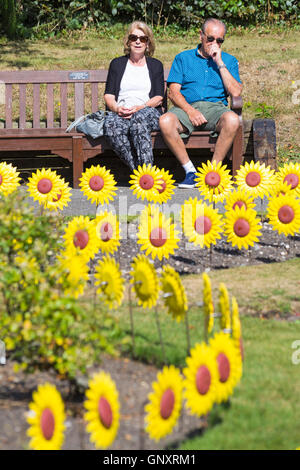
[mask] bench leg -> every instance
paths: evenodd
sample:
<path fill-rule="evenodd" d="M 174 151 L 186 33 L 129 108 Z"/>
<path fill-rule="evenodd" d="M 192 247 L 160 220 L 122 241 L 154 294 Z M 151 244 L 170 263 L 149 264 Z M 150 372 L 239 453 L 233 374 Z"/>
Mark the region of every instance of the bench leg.
<path fill-rule="evenodd" d="M 83 159 L 84 153 L 83 155 L 82 137 L 80 136 L 74 136 L 72 139 L 72 153 L 73 175 L 73 187 L 77 189 L 78 187 L 79 189 L 79 178 L 81 177 L 83 170 Z"/>
<path fill-rule="evenodd" d="M 242 165 L 243 155 L 244 134 L 243 133 L 243 124 L 241 123 L 239 127 L 233 143 L 232 152 L 232 170 L 233 176 L 235 176 L 237 171 L 240 167 Z"/>

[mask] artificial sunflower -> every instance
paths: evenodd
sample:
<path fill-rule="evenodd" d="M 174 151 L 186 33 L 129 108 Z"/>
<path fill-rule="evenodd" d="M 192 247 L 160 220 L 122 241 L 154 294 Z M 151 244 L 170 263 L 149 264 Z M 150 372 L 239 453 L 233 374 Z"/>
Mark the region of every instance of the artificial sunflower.
<path fill-rule="evenodd" d="M 61 187 L 59 191 L 56 195 L 56 196 L 51 199 L 47 199 L 45 203 L 45 208 L 46 208 L 52 211 L 62 210 L 65 206 L 67 206 L 69 202 L 71 199 L 71 189 L 68 184 L 63 180 L 61 180 Z"/>
<path fill-rule="evenodd" d="M 55 172 L 50 169 L 44 169 L 38 170 L 29 178 L 27 187 L 31 197 L 35 200 L 37 200 L 40 204 L 45 205 L 49 201 L 53 201 L 57 196 L 59 194 L 62 187 L 62 181 L 60 177 Z"/>
<path fill-rule="evenodd" d="M 276 178 L 278 182 L 285 182 L 289 185 L 290 185 L 293 192 L 294 190 L 299 197 L 300 195 L 300 164 L 297 162 L 294 163 L 292 162 L 286 164 L 282 167 L 279 170 L 276 174 Z"/>
<path fill-rule="evenodd" d="M 157 381 L 152 383 L 153 391 L 148 395 L 149 403 L 145 406 L 146 415 L 145 417 L 146 429 L 151 439 L 159 440 L 172 432 L 180 414 L 182 405 L 182 397 L 183 383 L 180 371 L 172 365 L 169 367 L 165 366 L 162 371 L 157 374 Z"/>
<path fill-rule="evenodd" d="M 30 448 L 34 450 L 60 450 L 63 444 L 64 438 L 64 424 L 65 416 L 64 405 L 60 394 L 52 384 L 46 383 L 42 385 L 39 385 L 37 391 L 33 391 L 33 400 L 29 405 L 30 410 L 27 417 L 27 421 L 30 426 L 26 434 L 31 437 L 29 444 Z"/>
<path fill-rule="evenodd" d="M 219 332 L 210 339 L 210 345 L 213 351 L 214 357 L 217 363 L 219 380 L 218 382 L 216 398 L 216 402 L 220 403 L 228 400 L 229 396 L 233 393 L 234 388 L 240 380 L 242 373 L 242 364 L 240 355 L 237 351 L 233 341 L 230 336 L 222 332 Z"/>
<path fill-rule="evenodd" d="M 190 409 L 191 413 L 199 417 L 208 413 L 211 409 L 215 401 L 216 393 L 219 379 L 217 366 L 214 355 L 211 348 L 203 342 L 202 344 L 198 344 L 191 350 L 190 355 L 186 360 L 187 366 L 183 371 L 185 378 L 183 385 L 184 387 L 184 395 L 186 399 L 188 408 Z"/>
<path fill-rule="evenodd" d="M 97 293 L 103 298 L 105 303 L 111 308 L 116 308 L 121 304 L 124 294 L 124 281 L 122 277 L 120 272 L 119 265 L 114 259 L 106 255 L 103 259 L 99 261 L 96 267 L 96 271 L 95 276 L 96 280 L 95 285 L 99 287 Z"/>
<path fill-rule="evenodd" d="M 83 294 L 86 283 L 89 278 L 89 269 L 88 265 L 86 261 L 83 257 L 79 255 L 73 254 L 69 256 L 67 252 L 61 254 L 58 258 L 58 262 L 59 266 L 62 270 L 66 272 L 66 278 L 69 284 L 65 291 L 66 294 L 74 296 L 76 298 Z"/>
<path fill-rule="evenodd" d="M 99 239 L 97 236 L 95 227 L 94 222 L 88 218 L 90 217 L 78 216 L 73 218 L 66 228 L 64 237 L 65 241 L 66 250 L 70 256 L 75 255 L 79 255 L 85 258 L 87 261 L 93 257 L 98 252 L 100 243 Z"/>
<path fill-rule="evenodd" d="M 175 225 L 171 223 L 171 219 L 166 219 L 163 213 L 159 211 L 159 209 L 153 206 L 148 206 L 142 211 L 137 235 L 138 239 L 138 244 L 142 245 L 141 249 L 146 251 L 146 255 L 151 254 L 153 260 L 157 257 L 161 260 L 163 257 L 168 258 L 172 254 L 178 246 L 179 239 L 177 230 L 175 230 Z"/>
<path fill-rule="evenodd" d="M 110 254 L 116 251 L 120 245 L 120 238 L 119 223 L 116 215 L 114 215 L 110 212 L 107 211 L 97 214 L 96 218 L 94 222 L 96 228 L 96 232 L 99 240 L 99 246 L 102 252 L 105 253 Z"/>
<path fill-rule="evenodd" d="M 235 179 L 236 183 L 239 189 L 243 189 L 248 191 L 254 198 L 258 197 L 262 198 L 268 195 L 273 186 L 275 182 L 274 170 L 271 170 L 270 167 L 266 167 L 264 163 L 261 165 L 259 161 L 255 163 L 251 160 L 250 165 L 247 161 L 237 172 Z"/>
<path fill-rule="evenodd" d="M 226 212 L 224 222 L 225 222 L 224 231 L 227 237 L 227 241 L 231 243 L 233 247 L 236 246 L 240 249 L 243 248 L 248 249 L 249 247 L 254 245 L 254 243 L 258 241 L 258 238 L 261 234 L 260 230 L 261 226 L 259 221 L 256 216 L 256 212 L 252 209 L 246 209 L 242 206 L 241 208 L 237 207 L 234 209 Z"/>
<path fill-rule="evenodd" d="M 179 274 L 170 266 L 164 266 L 163 271 L 161 277 L 161 289 L 164 294 L 163 298 L 165 306 L 167 307 L 168 311 L 173 317 L 179 323 L 185 316 L 188 309 L 187 303 L 187 299 L 184 287 L 182 284 Z"/>
<path fill-rule="evenodd" d="M 211 282 L 209 276 L 204 272 L 202 276 L 203 280 L 203 302 L 205 318 L 205 329 L 206 335 L 212 331 L 214 323 L 214 318 L 213 316 L 214 312 L 214 308 L 212 294 Z"/>
<path fill-rule="evenodd" d="M 96 166 L 92 166 L 84 171 L 80 180 L 79 185 L 85 196 L 90 199 L 92 203 L 101 204 L 108 203 L 113 200 L 116 192 L 116 182 L 112 174 L 103 166 L 98 165 Z"/>
<path fill-rule="evenodd" d="M 118 392 L 115 383 L 107 373 L 101 371 L 93 376 L 93 377 L 89 382 L 89 387 L 86 391 L 86 396 L 87 400 L 84 402 L 84 406 L 87 411 L 84 417 L 88 423 L 87 430 L 91 435 L 90 439 L 95 444 L 97 448 L 101 448 L 106 449 L 112 444 L 117 434 L 119 426 L 120 411 L 119 398 Z"/>
<path fill-rule="evenodd" d="M 228 195 L 226 199 L 225 206 L 224 206 L 226 211 L 229 211 L 236 208 L 237 207 L 242 208 L 240 207 L 245 207 L 245 209 L 253 209 L 256 205 L 254 202 L 254 198 L 247 190 L 243 188 L 244 189 L 237 189 L 233 191 Z"/>
<path fill-rule="evenodd" d="M 18 177 L 19 173 L 16 168 L 11 165 L 12 164 L 8 164 L 5 162 L 1 162 L 0 165 L 0 193 L 7 195 L 11 194 L 19 185 L 20 178 Z"/>
<path fill-rule="evenodd" d="M 231 318 L 232 326 L 232 338 L 237 349 L 241 355 L 242 361 L 244 358 L 244 352 L 242 336 L 242 332 L 241 323 L 239 315 L 239 309 L 238 304 L 235 297 L 233 295 L 232 300 L 232 320 Z"/>
<path fill-rule="evenodd" d="M 269 220 L 269 222 L 272 226 L 273 230 L 277 230 L 279 234 L 283 232 L 285 236 L 291 235 L 295 235 L 300 229 L 300 201 L 294 197 L 291 193 L 287 193 L 287 194 L 279 196 L 270 200 L 267 209 L 267 213 Z"/>
<path fill-rule="evenodd" d="M 226 169 L 228 167 L 226 165 L 222 165 L 222 162 L 216 163 L 214 160 L 213 162 L 207 161 L 207 165 L 203 163 L 202 168 L 198 168 L 198 172 L 196 172 L 196 185 L 203 196 L 211 202 L 217 202 L 222 201 L 231 190 L 233 186 L 232 179 L 230 171 Z"/>
<path fill-rule="evenodd" d="M 215 244 L 217 239 L 221 238 L 221 234 L 223 225 L 222 218 L 217 209 L 203 203 L 196 198 L 188 198 L 182 207 L 181 213 L 183 233 L 188 238 L 189 242 L 193 242 L 195 245 L 199 245 L 202 249 L 204 245 L 208 247 L 212 244 Z"/>
<path fill-rule="evenodd" d="M 138 299 L 138 304 L 143 306 L 145 308 L 151 308 L 157 303 L 159 292 L 159 284 L 155 269 L 153 265 L 145 255 L 138 255 L 132 261 L 131 282 L 133 285 L 132 289 L 135 293 Z"/>
<path fill-rule="evenodd" d="M 159 193 L 159 189 L 163 189 L 163 177 L 161 171 L 155 166 L 143 164 L 143 167 L 139 166 L 137 170 L 135 168 L 134 174 L 130 175 L 131 179 L 129 182 L 131 184 L 131 188 L 138 198 L 142 198 L 143 201 L 146 198 L 149 202 L 153 202 L 155 198 Z"/>
<path fill-rule="evenodd" d="M 230 303 L 228 291 L 224 283 L 220 283 L 219 288 L 219 311 L 221 315 L 220 317 L 220 321 L 221 329 L 226 330 L 230 330 L 231 326 L 230 315 Z"/>
<path fill-rule="evenodd" d="M 164 203 L 171 199 L 173 194 L 174 194 L 175 180 L 172 179 L 172 175 L 169 174 L 169 172 L 163 169 L 158 170 L 160 171 L 161 176 L 159 182 L 161 186 L 158 190 L 158 194 L 154 194 L 153 197 L 153 202 L 156 203 Z"/>
<path fill-rule="evenodd" d="M 288 193 L 292 193 L 292 195 L 293 195 L 297 194 L 292 190 L 292 186 L 285 181 L 277 181 L 275 185 L 273 187 L 270 192 L 269 199 L 280 196 L 280 195 L 284 195 Z"/>

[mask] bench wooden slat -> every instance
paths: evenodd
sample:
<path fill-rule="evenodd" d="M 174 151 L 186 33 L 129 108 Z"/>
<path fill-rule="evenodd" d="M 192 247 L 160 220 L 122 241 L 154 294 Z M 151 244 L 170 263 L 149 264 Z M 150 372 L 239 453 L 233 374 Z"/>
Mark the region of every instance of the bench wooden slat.
<path fill-rule="evenodd" d="M 33 127 L 36 128 L 40 128 L 40 84 L 34 84 L 33 87 Z"/>
<path fill-rule="evenodd" d="M 75 108 L 75 119 L 76 119 L 84 114 L 84 83 L 75 83 L 75 92 L 74 96 L 75 104 L 74 102 Z"/>
<path fill-rule="evenodd" d="M 19 87 L 19 126 L 21 129 L 25 129 L 26 125 L 26 84 L 20 84 Z"/>
<path fill-rule="evenodd" d="M 49 128 L 53 128 L 54 126 L 54 84 L 47 84 L 47 127 Z"/>
<path fill-rule="evenodd" d="M 68 125 L 68 121 L 67 117 L 68 113 L 67 98 L 67 83 L 62 83 L 60 87 L 60 111 L 61 127 L 65 129 Z"/>
<path fill-rule="evenodd" d="M 98 109 L 98 83 L 92 83 L 91 86 L 91 94 L 92 92 L 91 100 L 91 104 L 92 112 L 96 112 Z"/>
<path fill-rule="evenodd" d="M 7 84 L 5 88 L 5 113 L 6 127 L 7 129 L 11 129 L 12 127 L 12 86 L 11 84 Z"/>
<path fill-rule="evenodd" d="M 71 71 L 73 70 L 65 71 L 60 70 L 54 71 L 34 71 L 30 70 L 24 71 L 0 71 L 0 80 L 7 84 L 12 84 L 45 83 L 77 83 L 75 82 L 84 83 L 101 82 L 105 83 L 108 71 L 103 69 L 101 70 L 79 70 Z M 86 77 L 81 79 L 75 77 Z"/>

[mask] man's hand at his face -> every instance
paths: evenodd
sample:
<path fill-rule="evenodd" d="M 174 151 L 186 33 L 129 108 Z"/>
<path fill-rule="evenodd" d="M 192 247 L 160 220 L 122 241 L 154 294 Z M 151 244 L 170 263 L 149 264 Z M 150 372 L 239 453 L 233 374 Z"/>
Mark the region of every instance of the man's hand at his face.
<path fill-rule="evenodd" d="M 219 45 L 215 43 L 210 47 L 210 55 L 212 58 L 218 65 L 222 63 L 221 53 L 221 49 Z"/>

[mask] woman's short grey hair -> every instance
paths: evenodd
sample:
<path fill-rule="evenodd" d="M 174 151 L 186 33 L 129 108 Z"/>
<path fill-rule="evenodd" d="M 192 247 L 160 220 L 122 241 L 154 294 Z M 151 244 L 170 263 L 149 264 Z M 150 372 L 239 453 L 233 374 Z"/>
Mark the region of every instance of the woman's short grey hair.
<path fill-rule="evenodd" d="M 218 24 L 223 26 L 224 30 L 224 37 L 226 34 L 227 30 L 226 26 L 224 22 L 215 18 L 210 18 L 206 19 L 202 26 L 201 30 L 205 33 L 206 31 L 207 26 L 209 23 L 213 23 Z"/>
<path fill-rule="evenodd" d="M 136 29 L 143 31 L 144 35 L 148 37 L 148 40 L 147 47 L 144 55 L 153 56 L 155 49 L 155 45 L 153 33 L 152 29 L 145 23 L 140 21 L 136 21 L 132 23 L 131 23 L 125 36 L 123 40 L 124 46 L 124 51 L 125 55 L 131 54 L 130 53 L 130 44 L 128 38 L 131 33 Z"/>

